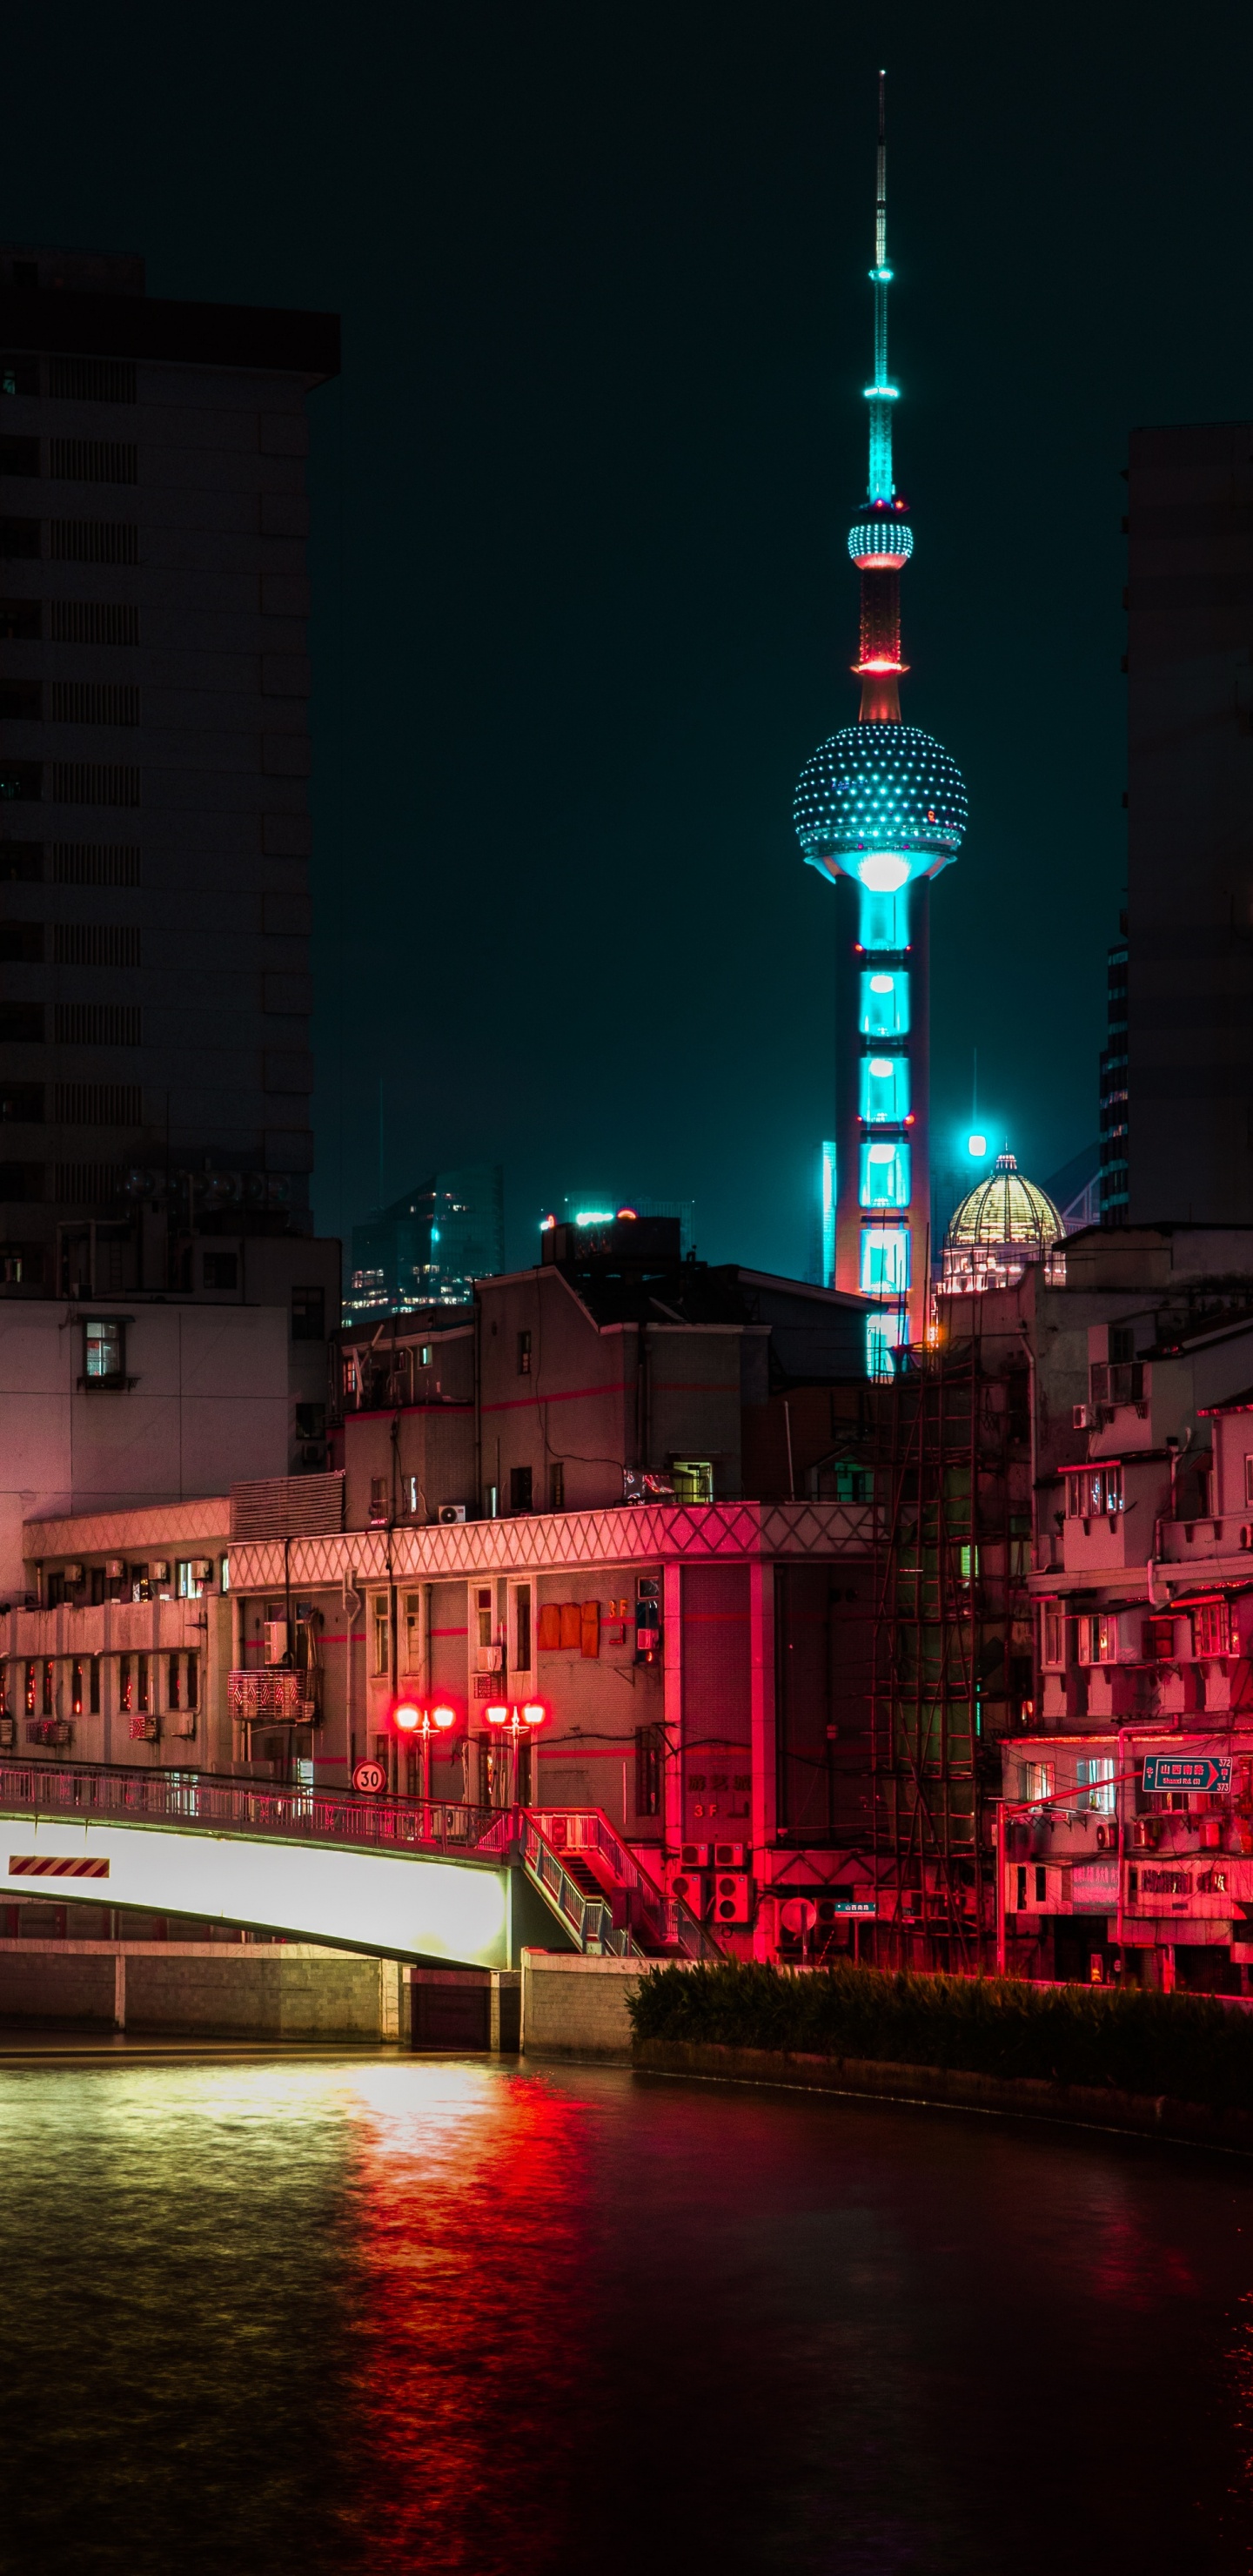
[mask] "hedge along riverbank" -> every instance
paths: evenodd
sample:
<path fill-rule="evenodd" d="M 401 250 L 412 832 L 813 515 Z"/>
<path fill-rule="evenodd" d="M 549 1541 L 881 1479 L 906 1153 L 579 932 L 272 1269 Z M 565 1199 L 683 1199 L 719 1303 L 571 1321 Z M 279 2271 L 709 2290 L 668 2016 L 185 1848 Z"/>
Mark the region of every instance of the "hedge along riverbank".
<path fill-rule="evenodd" d="M 1090 1987 L 1043 1988 L 1012 1980 L 924 1976 L 845 1966 L 797 1975 L 762 1964 L 730 1963 L 686 1968 L 663 1966 L 643 1972 L 628 2004 L 635 2041 L 693 2044 L 961 2071 L 1011 2081 L 1025 2078 L 1138 2096 L 1169 2096 L 1178 2102 L 1253 2111 L 1253 2015 L 1227 2009 L 1216 1998 Z"/>

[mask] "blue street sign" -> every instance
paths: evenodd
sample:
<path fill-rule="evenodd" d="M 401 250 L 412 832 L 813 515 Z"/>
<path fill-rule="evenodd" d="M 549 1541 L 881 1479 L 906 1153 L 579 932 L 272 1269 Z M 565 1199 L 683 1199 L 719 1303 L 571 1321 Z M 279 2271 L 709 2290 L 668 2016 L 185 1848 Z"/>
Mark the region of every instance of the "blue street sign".
<path fill-rule="evenodd" d="M 1229 1792 L 1231 1784 L 1232 1761 L 1206 1755 L 1163 1755 L 1143 1758 L 1142 1787 L 1146 1793 L 1186 1792 L 1201 1793 Z"/>

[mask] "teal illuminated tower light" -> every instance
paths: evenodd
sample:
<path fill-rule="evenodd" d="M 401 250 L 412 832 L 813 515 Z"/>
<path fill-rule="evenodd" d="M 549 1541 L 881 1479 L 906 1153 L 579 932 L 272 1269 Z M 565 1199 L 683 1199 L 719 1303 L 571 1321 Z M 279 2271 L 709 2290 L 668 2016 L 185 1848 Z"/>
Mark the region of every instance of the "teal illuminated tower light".
<path fill-rule="evenodd" d="M 892 279 L 886 240 L 885 80 L 880 73 L 874 267 L 874 375 L 865 392 L 869 408 L 869 483 L 866 501 L 849 532 L 848 550 L 860 574 L 860 721 L 830 736 L 808 760 L 795 790 L 794 818 L 804 858 L 832 880 L 837 894 L 837 1004 L 835 1284 L 876 1299 L 867 1354 L 874 1374 L 890 1370 L 889 1353 L 925 1333 L 929 1292 L 929 1031 L 928 914 L 930 881 L 958 854 L 968 816 L 964 784 L 955 763 L 935 738 L 901 721 L 900 575 L 914 551 L 907 504 L 893 483 L 892 422 L 899 393 L 888 372 L 888 292 Z"/>

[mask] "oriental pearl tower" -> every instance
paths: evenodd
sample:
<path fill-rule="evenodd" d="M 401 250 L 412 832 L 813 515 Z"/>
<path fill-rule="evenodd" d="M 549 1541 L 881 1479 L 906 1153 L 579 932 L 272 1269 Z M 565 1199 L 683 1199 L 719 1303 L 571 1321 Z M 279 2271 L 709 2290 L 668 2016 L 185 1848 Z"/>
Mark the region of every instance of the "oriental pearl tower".
<path fill-rule="evenodd" d="M 929 1301 L 929 1024 L 928 918 L 931 882 L 958 854 L 968 815 L 961 772 L 940 742 L 901 719 L 900 577 L 914 550 L 907 503 L 893 483 L 893 414 L 900 394 L 888 371 L 888 294 L 893 274 L 886 251 L 885 77 L 880 73 L 874 267 L 874 370 L 865 394 L 869 409 L 868 494 L 849 531 L 847 548 L 860 576 L 859 722 L 833 733 L 808 759 L 797 785 L 793 816 L 804 859 L 833 881 L 837 903 L 837 991 L 835 1285 L 873 1297 L 866 1358 L 872 1374 L 891 1374 L 891 1351 L 924 1338 Z"/>

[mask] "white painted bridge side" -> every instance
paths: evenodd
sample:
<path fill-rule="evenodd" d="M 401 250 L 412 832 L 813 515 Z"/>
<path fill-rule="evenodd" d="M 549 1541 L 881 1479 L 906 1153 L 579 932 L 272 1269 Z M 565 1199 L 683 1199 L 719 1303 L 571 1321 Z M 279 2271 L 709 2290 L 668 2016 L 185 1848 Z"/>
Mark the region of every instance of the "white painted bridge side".
<path fill-rule="evenodd" d="M 0 1813 L 0 1890 L 6 1901 L 104 1904 L 270 1931 L 397 1958 L 499 1968 L 511 1965 L 514 1872 L 504 1865 L 414 1855 L 400 1856 L 198 1829 L 49 1817 L 9 1809 Z M 38 1873 L 13 1868 L 20 1861 L 107 1862 L 107 1874 Z"/>

